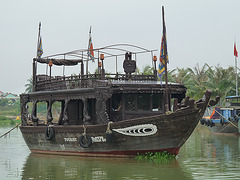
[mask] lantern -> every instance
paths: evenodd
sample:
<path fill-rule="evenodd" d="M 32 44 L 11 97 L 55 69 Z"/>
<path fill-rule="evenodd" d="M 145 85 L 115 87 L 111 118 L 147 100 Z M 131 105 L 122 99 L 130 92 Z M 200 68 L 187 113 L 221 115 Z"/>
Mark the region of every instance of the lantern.
<path fill-rule="evenodd" d="M 49 66 L 51 67 L 53 64 L 52 60 L 49 61 Z"/>
<path fill-rule="evenodd" d="M 100 54 L 100 59 L 103 60 L 104 60 L 104 54 Z"/>
<path fill-rule="evenodd" d="M 155 54 L 153 57 L 153 61 L 157 61 L 157 56 Z"/>

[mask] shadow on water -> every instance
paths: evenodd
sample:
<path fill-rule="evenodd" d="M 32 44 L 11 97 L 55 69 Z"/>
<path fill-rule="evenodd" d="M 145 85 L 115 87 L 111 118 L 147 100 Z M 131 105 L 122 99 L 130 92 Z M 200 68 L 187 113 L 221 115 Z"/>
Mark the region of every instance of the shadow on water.
<path fill-rule="evenodd" d="M 33 154 L 33 153 L 29 155 L 23 168 L 22 179 L 32 179 L 36 178 L 47 179 L 80 179 L 85 180 L 90 179 L 103 180 L 110 179 L 108 180 L 117 179 L 124 179 L 128 180 L 135 179 L 178 179 L 183 180 L 188 179 L 192 179 L 190 174 L 188 174 L 182 171 L 176 160 L 173 160 L 160 163 L 155 163 L 147 161 L 139 161 L 135 159 L 103 158 L 85 158 L 66 156 L 57 156 L 47 155 Z"/>

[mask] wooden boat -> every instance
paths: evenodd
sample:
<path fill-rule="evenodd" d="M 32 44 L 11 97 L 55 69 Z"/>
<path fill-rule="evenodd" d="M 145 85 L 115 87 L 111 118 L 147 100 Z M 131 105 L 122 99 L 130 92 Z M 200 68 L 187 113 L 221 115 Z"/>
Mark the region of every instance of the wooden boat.
<path fill-rule="evenodd" d="M 207 109 L 206 113 L 200 121 L 202 125 L 206 125 L 210 130 L 210 131 L 214 133 L 229 134 L 239 134 L 240 132 L 239 126 L 240 126 L 239 118 L 240 114 L 240 96 L 229 96 L 225 98 L 226 100 L 226 106 L 211 108 Z"/>
<path fill-rule="evenodd" d="M 43 58 L 38 57 L 33 59 L 33 92 L 28 94 L 23 94 L 20 96 L 21 104 L 21 114 L 22 124 L 20 128 L 27 145 L 32 152 L 41 153 L 88 156 L 105 156 L 126 157 L 149 152 L 157 152 L 166 151 L 176 155 L 181 147 L 186 141 L 195 128 L 203 114 L 208 104 L 210 98 L 211 92 L 207 91 L 202 99 L 196 102 L 188 97 L 183 101 L 185 97 L 186 89 L 184 85 L 172 83 L 168 83 L 166 74 L 165 82 L 161 83 L 158 81 L 156 63 L 157 58 L 152 54 L 157 50 L 150 50 L 137 46 L 126 44 L 118 44 L 95 49 L 74 51 Z M 143 55 L 148 53 L 149 62 L 153 64 L 153 75 L 135 74 L 138 55 Z M 51 76 L 52 66 L 71 66 L 81 64 L 80 72 L 78 75 L 64 76 Z M 94 52 L 99 56 L 94 58 L 98 63 L 98 68 L 96 73 L 92 74 L 88 73 L 88 53 Z M 43 63 L 50 67 L 50 75 L 46 75 L 37 74 L 37 63 Z M 53 122 L 53 116 L 52 107 L 55 102 L 61 103 L 61 112 L 58 120 Z M 44 102 L 47 107 L 45 121 L 37 114 L 38 104 Z M 112 61 L 116 62 L 116 74 L 106 73 L 104 65 L 112 63 Z M 117 63 L 121 60 L 125 74 L 119 74 Z M 163 39 L 167 37 L 164 22 Z M 86 65 L 86 73 L 84 73 L 84 62 Z M 29 113 L 30 106 L 32 102 L 32 109 Z M 171 101 L 175 102 L 171 106 Z M 147 55 L 142 57 L 146 59 Z M 167 63 L 165 69 L 167 72 Z M 166 39 L 164 42 L 166 47 Z M 164 50 L 166 55 L 166 48 Z"/>
<path fill-rule="evenodd" d="M 183 103 L 182 101 L 185 97 L 186 89 L 183 85 L 171 83 L 169 83 L 167 89 L 165 82 L 161 83 L 157 81 L 156 66 L 153 75 L 119 74 L 106 74 L 102 65 L 99 74 L 84 74 L 81 71 L 80 75 L 55 77 L 44 75 L 33 75 L 36 80 L 34 83 L 34 92 L 27 94 L 21 94 L 20 98 L 21 104 L 22 124 L 20 128 L 23 136 L 29 148 L 33 152 L 42 153 L 93 156 L 130 156 L 139 153 L 167 151 L 173 154 L 177 154 L 180 148 L 192 133 L 203 114 L 208 104 L 210 97 L 210 91 L 206 92 L 204 98 L 197 102 L 188 98 Z M 83 71 L 83 61 L 60 59 L 47 58 L 33 59 L 33 67 L 36 67 L 35 63 L 37 62 L 49 64 L 50 60 L 54 64 L 70 65 L 72 63 L 80 62 Z M 37 116 L 37 105 L 41 102 L 45 102 L 47 106 L 47 113 L 45 122 Z M 57 122 L 53 122 L 52 109 L 52 105 L 57 101 L 61 103 L 61 114 Z M 166 93 L 168 93 L 169 97 L 176 102 L 172 112 L 166 109 L 169 107 L 166 103 Z M 95 49 L 102 52 L 108 49 L 121 49 L 117 46 L 109 46 L 106 48 Z M 33 104 L 32 112 L 29 114 L 28 106 L 29 102 Z M 153 51 L 142 50 L 140 54 L 144 51 L 152 54 Z M 125 60 L 129 57 L 129 53 L 126 53 Z M 84 51 L 80 51 L 76 53 L 81 55 Z M 107 58 L 103 61 L 107 62 Z"/>

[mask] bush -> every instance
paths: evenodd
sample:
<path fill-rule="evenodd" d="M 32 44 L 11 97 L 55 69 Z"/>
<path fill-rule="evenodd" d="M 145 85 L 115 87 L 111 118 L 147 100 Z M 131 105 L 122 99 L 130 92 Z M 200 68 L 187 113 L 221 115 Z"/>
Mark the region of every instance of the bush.
<path fill-rule="evenodd" d="M 4 121 L 3 120 L 5 121 L 6 120 L 12 120 L 9 118 L 4 116 L 0 116 L 0 121 Z"/>

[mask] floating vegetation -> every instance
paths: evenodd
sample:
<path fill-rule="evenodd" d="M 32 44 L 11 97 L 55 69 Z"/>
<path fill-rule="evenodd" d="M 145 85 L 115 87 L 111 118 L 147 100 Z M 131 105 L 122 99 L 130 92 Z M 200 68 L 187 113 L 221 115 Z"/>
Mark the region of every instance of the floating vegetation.
<path fill-rule="evenodd" d="M 152 153 L 153 152 L 148 152 L 144 154 L 139 154 L 139 152 L 135 158 L 139 160 L 147 160 L 155 162 L 163 162 L 164 160 L 164 162 L 174 159 L 175 161 L 175 155 L 171 154 L 166 151 L 162 152 L 158 152 Z"/>

